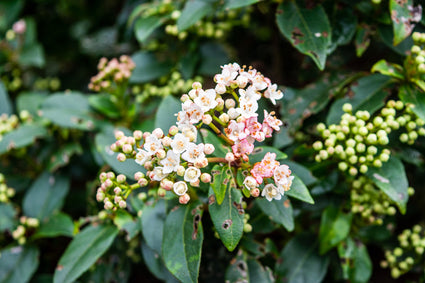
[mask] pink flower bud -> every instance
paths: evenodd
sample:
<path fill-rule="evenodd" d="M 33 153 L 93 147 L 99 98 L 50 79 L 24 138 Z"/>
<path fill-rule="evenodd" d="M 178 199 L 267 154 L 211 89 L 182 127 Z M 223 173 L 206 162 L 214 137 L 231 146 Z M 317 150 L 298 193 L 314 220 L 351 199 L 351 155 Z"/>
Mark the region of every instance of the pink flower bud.
<path fill-rule="evenodd" d="M 143 139 L 146 140 L 148 136 L 152 135 L 151 134 L 150 132 L 144 132 L 143 135 Z"/>
<path fill-rule="evenodd" d="M 196 90 L 197 89 L 201 89 L 202 88 L 202 84 L 199 82 L 195 82 L 192 84 L 192 88 Z"/>
<path fill-rule="evenodd" d="M 119 203 L 119 207 L 124 209 L 125 207 L 126 209 L 126 205 L 127 206 L 125 201 L 123 200 L 122 199 Z"/>
<path fill-rule="evenodd" d="M 226 161 L 231 162 L 235 161 L 235 157 L 233 153 L 229 152 L 228 152 L 225 157 Z"/>
<path fill-rule="evenodd" d="M 148 182 L 149 181 L 145 178 L 141 178 L 138 180 L 138 184 L 142 187 L 143 187 L 147 186 Z"/>
<path fill-rule="evenodd" d="M 153 169 L 153 165 L 151 161 L 146 161 L 144 165 L 144 168 L 147 170 L 152 170 Z"/>
<path fill-rule="evenodd" d="M 114 188 L 114 192 L 116 195 L 120 195 L 122 191 L 120 187 L 116 187 Z"/>
<path fill-rule="evenodd" d="M 127 137 L 127 143 L 131 145 L 135 145 L 136 141 L 134 137 Z"/>
<path fill-rule="evenodd" d="M 122 148 L 122 149 L 124 153 L 129 154 L 133 151 L 133 149 L 132 145 L 128 144 L 124 144 Z"/>
<path fill-rule="evenodd" d="M 126 180 L 126 176 L 122 174 L 119 174 L 117 177 L 117 182 L 120 183 L 124 183 Z"/>
<path fill-rule="evenodd" d="M 118 151 L 118 147 L 116 143 L 113 143 L 110 147 L 110 148 L 113 152 L 117 152 Z"/>
<path fill-rule="evenodd" d="M 105 196 L 106 195 L 102 192 L 98 192 L 96 195 L 96 199 L 98 202 L 102 202 L 104 200 Z"/>
<path fill-rule="evenodd" d="M 21 34 L 25 33 L 26 29 L 26 22 L 22 19 L 18 21 L 13 24 L 13 31 L 17 34 Z"/>
<path fill-rule="evenodd" d="M 163 129 L 157 128 L 151 133 L 159 139 L 163 137 L 164 135 L 163 131 L 161 130 Z"/>
<path fill-rule="evenodd" d="M 211 175 L 208 173 L 202 173 L 200 177 L 200 180 L 204 183 L 210 183 L 212 179 Z"/>
<path fill-rule="evenodd" d="M 104 209 L 109 210 L 110 210 L 114 207 L 112 203 L 112 202 L 109 201 L 104 204 Z"/>
<path fill-rule="evenodd" d="M 199 187 L 200 181 L 199 179 L 193 182 L 190 182 L 190 185 L 193 187 Z"/>
<path fill-rule="evenodd" d="M 110 171 L 110 172 L 107 173 L 107 178 L 111 179 L 115 179 L 115 174 L 114 173 Z"/>
<path fill-rule="evenodd" d="M 208 166 L 208 160 L 206 158 L 203 158 L 199 159 L 194 163 L 195 167 L 199 168 L 203 168 L 207 166 Z"/>
<path fill-rule="evenodd" d="M 143 135 L 142 131 L 138 130 L 137 130 L 133 132 L 133 135 L 134 139 L 138 141 L 142 139 Z"/>
<path fill-rule="evenodd" d="M 182 101 L 180 102 L 185 102 L 191 98 L 186 94 L 183 94 L 180 99 Z"/>
<path fill-rule="evenodd" d="M 112 187 L 113 186 L 113 182 L 109 179 L 106 179 L 104 183 L 105 187 L 108 188 Z"/>
<path fill-rule="evenodd" d="M 258 197 L 260 194 L 260 190 L 258 188 L 254 188 L 256 189 L 253 189 L 249 192 L 252 194 L 250 195 L 254 197 Z"/>
<path fill-rule="evenodd" d="M 164 178 L 165 179 L 161 180 L 160 185 L 162 188 L 168 191 L 172 190 L 173 188 L 174 183 L 168 179 Z"/>
<path fill-rule="evenodd" d="M 118 141 L 119 140 L 125 136 L 123 132 L 121 131 L 115 131 L 114 135 L 115 133 L 115 137 Z"/>
<path fill-rule="evenodd" d="M 145 177 L 145 175 L 141 172 L 136 172 L 134 175 L 134 179 L 137 181 L 141 180 L 140 179 Z"/>
<path fill-rule="evenodd" d="M 207 154 L 212 154 L 214 152 L 215 148 L 213 144 L 205 144 L 204 147 L 204 153 Z"/>
<path fill-rule="evenodd" d="M 179 197 L 179 203 L 182 204 L 186 204 L 190 201 L 190 197 L 187 193 Z"/>
<path fill-rule="evenodd" d="M 126 156 L 122 153 L 119 153 L 117 157 L 117 160 L 121 162 L 124 162 L 126 160 Z"/>
<path fill-rule="evenodd" d="M 174 125 L 170 127 L 169 130 L 169 135 L 173 136 L 177 134 L 178 132 L 178 127 Z"/>
<path fill-rule="evenodd" d="M 104 172 L 102 172 L 99 176 L 99 178 L 100 182 L 104 182 L 106 180 L 107 176 L 108 175 Z"/>
<path fill-rule="evenodd" d="M 165 197 L 166 194 L 166 190 L 163 188 L 159 188 L 157 192 L 158 197 L 163 197 L 161 198 Z"/>
<path fill-rule="evenodd" d="M 170 137 L 166 136 L 162 138 L 161 141 L 163 146 L 165 147 L 169 147 L 171 145 L 172 141 L 172 139 Z"/>

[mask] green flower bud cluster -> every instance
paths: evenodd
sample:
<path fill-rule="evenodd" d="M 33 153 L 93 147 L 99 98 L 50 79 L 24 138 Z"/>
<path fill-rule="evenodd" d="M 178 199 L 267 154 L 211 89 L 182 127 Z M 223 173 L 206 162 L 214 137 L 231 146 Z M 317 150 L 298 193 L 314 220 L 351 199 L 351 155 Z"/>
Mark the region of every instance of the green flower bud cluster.
<path fill-rule="evenodd" d="M 26 242 L 26 235 L 31 234 L 33 233 L 36 228 L 38 228 L 39 224 L 39 220 L 35 218 L 25 217 L 27 216 L 21 216 L 20 219 L 20 223 L 14 231 L 12 231 L 12 235 L 13 239 L 17 240 L 18 244 L 23 246 Z"/>
<path fill-rule="evenodd" d="M 9 92 L 15 92 L 19 91 L 22 87 L 23 85 L 21 69 L 16 68 L 9 72 L 7 73 L 1 77 L 1 80 L 4 84 L 6 88 Z"/>
<path fill-rule="evenodd" d="M 61 84 L 60 80 L 56 77 L 47 77 L 45 78 L 38 78 L 34 83 L 34 89 L 43 91 L 45 90 L 56 91 L 60 89 Z"/>
<path fill-rule="evenodd" d="M 352 176 L 356 176 L 360 173 L 365 174 L 370 166 L 379 167 L 390 158 L 390 150 L 382 148 L 389 143 L 388 133 L 391 132 L 391 127 L 395 127 L 395 122 L 390 122 L 388 116 L 378 115 L 372 119 L 369 111 L 357 111 L 354 115 L 351 114 L 352 108 L 351 104 L 345 103 L 343 107 L 344 112 L 339 125 L 331 124 L 328 128 L 322 123 L 317 124 L 317 129 L 321 135 L 325 142 L 317 141 L 313 144 L 313 148 L 319 153 L 315 156 L 315 161 L 320 162 L 331 158 L 338 161 L 338 169 Z"/>
<path fill-rule="evenodd" d="M 151 83 L 147 83 L 140 86 L 134 86 L 132 89 L 132 94 L 136 95 L 136 99 L 137 103 L 142 103 L 148 98 L 152 96 L 160 96 L 164 97 L 168 95 L 175 95 L 187 92 L 192 86 L 193 82 L 201 82 L 203 81 L 201 77 L 197 76 L 194 79 L 184 80 L 180 72 L 175 71 L 168 75 L 160 78 L 157 83 L 153 84 Z"/>
<path fill-rule="evenodd" d="M 250 216 L 247 212 L 246 214 L 245 212 L 243 222 L 244 222 L 243 231 L 246 233 L 248 233 L 252 231 L 252 227 L 251 224 L 248 223 L 249 218 L 250 220 Z"/>
<path fill-rule="evenodd" d="M 8 203 L 13 196 L 15 195 L 15 191 L 14 189 L 7 186 L 5 182 L 5 178 L 3 174 L 0 173 L 0 203 Z"/>
<path fill-rule="evenodd" d="M 423 257 L 425 249 L 425 230 L 421 225 L 416 225 L 411 229 L 407 229 L 402 232 L 398 237 L 399 246 L 393 249 L 392 251 L 388 250 L 385 253 L 385 259 L 381 263 L 381 267 L 391 269 L 391 275 L 393 278 L 397 278 L 406 273 L 410 271 Z"/>
<path fill-rule="evenodd" d="M 411 145 L 417 140 L 419 136 L 425 136 L 425 126 L 424 128 L 425 123 L 422 119 L 416 116 L 412 109 L 415 105 L 407 104 L 403 110 L 404 110 L 396 119 L 400 126 L 407 131 L 400 134 L 399 138 L 401 142 Z"/>
<path fill-rule="evenodd" d="M 368 224 L 382 225 L 383 221 L 383 217 L 387 215 L 395 215 L 396 211 L 394 203 L 387 195 L 376 187 L 371 180 L 364 176 L 361 176 L 357 180 L 352 181 L 351 198 L 351 211 L 355 214 L 359 214 L 364 221 Z"/>
<path fill-rule="evenodd" d="M 405 62 L 405 66 L 409 71 L 410 76 L 415 77 L 425 74 L 425 33 L 413 32 L 412 37 L 414 44 L 411 49 L 411 54 L 407 57 Z"/>
<path fill-rule="evenodd" d="M 115 211 L 118 209 L 125 209 L 127 205 L 126 201 L 130 193 L 135 189 L 140 187 L 140 184 L 148 184 L 144 174 L 138 171 L 135 175 L 135 179 L 139 182 L 132 185 L 127 184 L 126 176 L 121 174 L 117 176 L 112 172 L 102 172 L 99 176 L 100 182 L 101 182 L 100 186 L 97 190 L 96 198 L 98 202 L 103 202 L 105 210 L 110 210 Z"/>
<path fill-rule="evenodd" d="M 0 142 L 2 139 L 5 134 L 12 131 L 19 126 L 19 120 L 18 116 L 14 115 L 10 115 L 10 116 L 4 113 L 5 114 L 0 115 Z"/>

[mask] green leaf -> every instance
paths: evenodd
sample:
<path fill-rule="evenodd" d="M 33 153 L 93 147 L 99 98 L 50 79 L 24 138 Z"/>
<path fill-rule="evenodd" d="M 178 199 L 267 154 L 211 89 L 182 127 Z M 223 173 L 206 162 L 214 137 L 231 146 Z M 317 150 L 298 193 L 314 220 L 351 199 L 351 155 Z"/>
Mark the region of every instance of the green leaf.
<path fill-rule="evenodd" d="M 283 275 L 286 283 L 320 283 L 326 274 L 329 263 L 329 256 L 320 256 L 317 249 L 318 245 L 317 236 L 308 234 L 299 234 L 290 240 L 283 249 L 278 260 L 277 261 L 276 272 Z"/>
<path fill-rule="evenodd" d="M 294 223 L 293 212 L 291 203 L 287 197 L 283 196 L 281 200 L 272 199 L 274 200 L 270 201 L 264 198 L 257 198 L 256 202 L 264 213 L 267 216 L 273 221 L 277 223 L 281 224 L 289 231 L 294 231 Z"/>
<path fill-rule="evenodd" d="M 158 254 L 162 254 L 162 249 L 163 229 L 165 221 L 166 215 L 166 211 L 165 200 L 160 200 L 154 205 L 150 206 L 146 206 L 143 210 L 142 216 L 140 218 L 141 228 L 143 237 L 149 247 Z"/>
<path fill-rule="evenodd" d="M 241 207 L 242 195 L 239 189 L 231 187 L 226 190 L 223 202 L 219 205 L 211 187 L 209 191 L 209 210 L 211 218 L 215 228 L 219 235 L 222 242 L 229 251 L 233 251 L 238 244 L 243 234 L 244 218 L 244 212 Z"/>
<path fill-rule="evenodd" d="M 39 251 L 36 247 L 32 246 L 14 246 L 6 249 L 0 250 L 1 257 L 0 258 L 0 282 L 5 283 L 11 283 L 20 282 L 24 283 L 29 281 L 36 270 L 39 264 Z"/>
<path fill-rule="evenodd" d="M 136 66 L 132 73 L 130 80 L 129 78 L 130 83 L 143 83 L 151 81 L 159 78 L 163 76 L 168 74 L 171 67 L 172 67 L 170 63 L 166 61 L 158 61 L 154 54 L 146 51 L 141 51 L 133 54 L 132 59 Z"/>
<path fill-rule="evenodd" d="M 225 4 L 224 5 L 224 9 L 234 9 L 243 7 L 255 4 L 256 3 L 260 2 L 260 0 L 226 0 Z"/>
<path fill-rule="evenodd" d="M 255 281 L 250 281 L 247 262 L 247 258 L 246 253 L 242 252 L 240 249 L 236 257 L 231 260 L 230 263 L 227 268 L 225 274 L 225 282 L 253 282 Z"/>
<path fill-rule="evenodd" d="M 162 16 L 152 15 L 154 16 L 146 17 L 140 17 L 136 20 L 134 28 L 135 32 L 136 38 L 139 42 L 140 43 L 144 43 L 149 36 L 160 26 L 167 20 L 169 19 L 170 15 Z"/>
<path fill-rule="evenodd" d="M 160 255 L 149 247 L 146 243 L 142 242 L 141 244 L 141 248 L 142 254 L 144 261 L 150 272 L 151 272 L 159 279 L 164 281 L 168 283 L 178 283 L 177 279 L 171 275 L 171 274 L 165 266 L 162 259 Z"/>
<path fill-rule="evenodd" d="M 390 0 L 389 2 L 389 6 L 392 22 L 394 34 L 393 45 L 397 45 L 410 35 L 414 27 L 414 22 L 418 22 L 422 15 L 422 9 L 420 6 L 416 7 L 413 6 L 413 0 L 408 0 L 404 1 Z"/>
<path fill-rule="evenodd" d="M 180 32 L 185 30 L 193 25 L 199 21 L 205 16 L 213 11 L 213 7 L 211 3 L 207 1 L 199 0 L 188 0 L 185 5 L 180 16 L 177 21 L 177 27 Z"/>
<path fill-rule="evenodd" d="M 423 79 L 411 78 L 411 81 L 418 87 L 419 87 L 422 92 L 425 92 L 425 81 L 421 80 Z"/>
<path fill-rule="evenodd" d="M 400 160 L 392 156 L 387 162 L 384 162 L 382 168 L 370 167 L 367 173 L 367 176 L 386 194 L 396 203 L 400 210 L 403 215 L 406 210 L 406 204 L 408 200 L 408 182 L 403 164 Z"/>
<path fill-rule="evenodd" d="M 73 282 L 92 266 L 103 253 L 110 247 L 118 233 L 118 229 L 114 226 L 108 225 L 99 225 L 97 226 L 89 226 L 75 236 L 61 257 L 54 273 L 54 283 L 62 283 Z"/>
<path fill-rule="evenodd" d="M 21 65 L 26 67 L 30 67 L 32 66 L 41 68 L 45 65 L 45 61 L 43 48 L 40 44 L 36 43 L 33 43 L 33 44 L 25 46 L 24 47 L 19 55 L 19 56 L 18 60 Z"/>
<path fill-rule="evenodd" d="M 114 224 L 121 230 L 124 230 L 127 234 L 126 238 L 128 242 L 129 241 L 135 237 L 138 233 L 140 230 L 139 219 L 135 218 L 129 213 L 125 210 L 118 210 L 116 213 L 115 217 L 113 220 Z"/>
<path fill-rule="evenodd" d="M 321 221 L 319 236 L 320 246 L 320 253 L 324 254 L 332 248 L 336 246 L 343 240 L 348 236 L 351 226 L 352 216 L 354 215 L 344 213 L 338 208 L 334 206 L 328 206 L 322 214 Z"/>
<path fill-rule="evenodd" d="M 48 119 L 54 124 L 58 125 L 65 128 L 74 128 L 82 130 L 90 130 L 94 129 L 96 121 L 90 116 L 90 105 L 87 96 L 77 92 L 66 92 L 62 93 L 56 93 L 48 97 L 43 103 L 41 109 L 41 116 L 42 116 Z"/>
<path fill-rule="evenodd" d="M 38 115 L 38 111 L 43 102 L 47 97 L 47 93 L 35 92 L 23 92 L 18 95 L 17 100 L 17 111 L 18 113 L 24 110 L 26 110 L 30 112 L 30 114 L 37 118 Z"/>
<path fill-rule="evenodd" d="M 410 103 L 415 105 L 415 106 L 412 110 L 418 117 L 425 121 L 425 95 L 419 91 L 418 90 L 418 89 L 410 85 L 405 84 L 400 86 L 398 95 L 401 100 L 405 103 Z"/>
<path fill-rule="evenodd" d="M 318 180 L 311 172 L 309 169 L 302 165 L 298 163 L 291 160 L 286 160 L 285 159 L 284 164 L 288 165 L 292 173 L 293 174 L 299 177 L 303 183 L 307 186 L 317 182 Z"/>
<path fill-rule="evenodd" d="M 80 155 L 83 153 L 83 149 L 80 144 L 81 143 L 79 143 L 75 142 L 62 145 L 61 146 L 58 150 L 53 153 L 50 157 L 49 163 L 47 165 L 47 169 L 52 172 L 58 169 L 59 168 L 69 164 L 71 157 L 75 154 Z"/>
<path fill-rule="evenodd" d="M 2 0 L 0 3 L 0 30 L 5 33 L 6 29 L 8 29 L 13 22 L 18 16 L 23 6 L 24 2 L 23 0 Z"/>
<path fill-rule="evenodd" d="M 371 72 L 378 72 L 384 75 L 396 78 L 402 80 L 404 80 L 403 67 L 397 64 L 387 62 L 386 60 L 382 59 L 381 60 L 374 64 L 374 65 L 371 70 Z"/>
<path fill-rule="evenodd" d="M 338 252 L 340 259 L 344 279 L 354 283 L 364 283 L 369 282 L 372 272 L 372 263 L 367 250 L 366 246 L 362 243 L 358 241 L 355 242 L 350 236 L 346 241 L 342 242 L 338 245 Z"/>
<path fill-rule="evenodd" d="M 331 43 L 331 29 L 328 18 L 323 8 L 320 4 L 316 5 L 314 8 L 308 9 L 299 6 L 298 2 L 292 1 L 286 1 L 277 8 L 276 18 L 278 26 L 281 32 L 292 45 L 302 53 L 310 56 L 319 68 L 322 71 L 325 67 L 325 63 L 328 49 Z"/>
<path fill-rule="evenodd" d="M 352 87 L 353 96 L 340 99 L 334 102 L 331 107 L 327 117 L 326 121 L 328 125 L 335 124 L 340 122 L 341 117 L 344 113 L 342 109 L 343 104 L 348 103 L 352 104 L 354 113 L 358 110 L 367 110 L 372 113 L 378 109 L 384 104 L 383 100 L 388 94 L 381 90 L 385 87 L 391 82 L 391 78 L 380 74 L 373 74 L 362 78 L 358 80 L 356 85 Z"/>
<path fill-rule="evenodd" d="M 200 48 L 200 56 L 201 54 L 200 65 L 198 71 L 199 74 L 203 75 L 212 76 L 221 71 L 219 66 L 224 65 L 229 62 L 229 57 L 227 52 L 223 45 L 217 42 L 207 42 L 202 44 Z"/>
<path fill-rule="evenodd" d="M 366 25 L 359 25 L 357 29 L 357 30 L 354 43 L 355 43 L 357 57 L 361 57 L 365 51 L 366 51 L 370 44 L 371 39 L 370 39 L 372 32 L 370 27 Z"/>
<path fill-rule="evenodd" d="M 357 25 L 357 18 L 355 14 L 351 9 L 341 9 L 338 3 L 334 3 L 334 8 L 332 12 L 332 44 L 330 47 L 328 52 L 329 54 L 335 50 L 338 46 L 343 45 L 350 43 L 352 39 L 355 34 Z"/>
<path fill-rule="evenodd" d="M 12 114 L 12 105 L 10 100 L 6 89 L 3 83 L 0 80 L 0 115 L 4 113 L 10 115 Z"/>
<path fill-rule="evenodd" d="M 314 205 L 314 201 L 310 194 L 310 193 L 306 186 L 299 177 L 294 174 L 292 174 L 294 177 L 291 187 L 290 191 L 285 192 L 286 195 L 300 200 Z"/>
<path fill-rule="evenodd" d="M 0 154 L 5 153 L 13 149 L 17 149 L 33 144 L 37 138 L 44 137 L 48 135 L 46 128 L 40 125 L 34 124 L 26 124 L 28 125 L 23 125 L 12 131 L 3 136 L 3 138 L 0 142 Z"/>
<path fill-rule="evenodd" d="M 44 238 L 62 236 L 72 237 L 74 233 L 74 224 L 70 216 L 64 213 L 58 213 L 53 215 L 52 215 L 42 222 L 36 232 L 33 236 L 33 238 Z"/>
<path fill-rule="evenodd" d="M 284 153 L 274 147 L 268 146 L 260 146 L 255 148 L 249 157 L 250 163 L 254 164 L 261 161 L 267 153 L 273 153 L 277 154 L 275 160 L 280 161 L 278 160 L 286 159 L 288 155 Z"/>
<path fill-rule="evenodd" d="M 251 259 L 247 261 L 247 263 L 249 274 L 250 282 L 255 282 L 270 283 L 275 282 L 275 280 L 273 276 L 273 274 L 270 268 L 262 266 L 260 262 L 256 260 L 252 259 Z"/>
<path fill-rule="evenodd" d="M 14 220 L 17 213 L 13 207 L 12 204 L 8 203 L 0 203 L 0 232 L 4 232 L 4 231 L 13 229 L 15 221 Z"/>
<path fill-rule="evenodd" d="M 210 186 L 213 190 L 215 199 L 217 201 L 218 205 L 221 205 L 225 198 L 227 190 L 235 189 L 236 185 L 233 179 L 233 175 L 228 166 L 224 166 L 217 164 L 216 166 L 215 164 L 212 170 L 212 174 L 213 180 Z"/>
<path fill-rule="evenodd" d="M 176 125 L 176 120 L 174 114 L 177 114 L 180 110 L 181 112 L 181 102 L 172 96 L 168 95 L 162 100 L 157 110 L 155 118 L 155 128 L 160 128 L 166 133 L 171 126 Z M 169 117 L 171 116 L 172 118 Z"/>
<path fill-rule="evenodd" d="M 209 143 L 214 145 L 215 149 L 213 153 L 210 155 L 217 157 L 222 157 L 224 158 L 228 152 L 232 152 L 230 147 L 225 145 L 225 142 L 221 139 L 214 133 L 206 129 L 202 128 L 199 131 L 203 139 L 204 143 Z"/>
<path fill-rule="evenodd" d="M 68 176 L 62 175 L 55 175 L 44 171 L 35 181 L 25 195 L 23 201 L 23 209 L 24 215 L 42 220 L 44 220 L 55 212 L 60 210 L 63 204 L 65 198 L 69 190 L 70 185 Z"/>
<path fill-rule="evenodd" d="M 118 174 L 123 174 L 132 179 L 134 178 L 134 174 L 139 171 L 143 172 L 146 170 L 132 159 L 128 159 L 122 163 L 116 159 L 117 155 L 116 153 L 110 150 L 110 145 L 117 141 L 114 136 L 115 130 L 119 130 L 123 131 L 127 135 L 131 135 L 131 133 L 128 129 L 120 128 L 115 128 L 111 126 L 108 126 L 103 128 L 101 132 L 96 135 L 95 140 L 96 148 L 106 163 L 110 165 Z"/>
<path fill-rule="evenodd" d="M 88 97 L 90 106 L 92 107 L 101 113 L 110 118 L 115 119 L 120 117 L 120 113 L 118 108 L 117 107 L 111 100 L 112 96 L 109 94 L 95 94 Z"/>
<path fill-rule="evenodd" d="M 203 230 L 201 220 L 202 215 L 201 202 L 194 201 L 189 204 L 184 206 L 178 206 L 170 211 L 166 219 L 164 228 L 162 252 L 165 264 L 169 271 L 179 280 L 183 282 L 198 282 L 199 271 L 203 239 Z"/>
<path fill-rule="evenodd" d="M 384 44 L 392 50 L 400 55 L 405 56 L 409 55 L 410 54 L 410 50 L 412 46 L 414 43 L 412 39 L 412 37 L 409 37 L 404 40 L 399 44 L 395 47 L 393 44 L 394 37 L 393 30 L 390 25 L 384 24 L 380 24 L 382 25 L 378 25 L 378 27 L 377 31 L 380 38 Z"/>

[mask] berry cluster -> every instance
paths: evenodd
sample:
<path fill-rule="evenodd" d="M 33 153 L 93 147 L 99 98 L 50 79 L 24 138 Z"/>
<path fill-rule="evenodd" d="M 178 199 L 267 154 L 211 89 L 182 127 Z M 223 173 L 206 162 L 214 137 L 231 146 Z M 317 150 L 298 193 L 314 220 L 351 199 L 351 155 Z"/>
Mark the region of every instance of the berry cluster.
<path fill-rule="evenodd" d="M 411 53 L 409 57 L 407 58 L 407 62 L 410 62 L 410 66 L 412 66 L 412 69 L 417 73 L 421 75 L 425 74 L 425 33 L 413 32 L 412 37 L 414 44 L 411 49 Z"/>
<path fill-rule="evenodd" d="M 424 228 L 419 225 L 415 225 L 412 229 L 406 229 L 398 236 L 399 246 L 392 250 L 393 251 L 387 250 L 385 253 L 385 257 L 386 259 L 381 262 L 381 267 L 391 269 L 391 275 L 393 278 L 397 278 L 411 270 L 415 264 L 419 262 L 423 256 L 425 249 L 425 232 Z"/>
<path fill-rule="evenodd" d="M 114 58 L 109 61 L 105 58 L 101 58 L 97 66 L 99 73 L 91 78 L 91 82 L 89 84 L 89 89 L 98 92 L 104 92 L 102 91 L 113 93 L 116 86 L 127 82 L 131 75 L 132 70 L 135 68 L 135 64 L 129 56 L 123 55 L 118 59 Z"/>
<path fill-rule="evenodd" d="M 6 184 L 4 175 L 0 173 L 0 203 L 5 203 L 9 202 L 10 198 L 11 198 L 15 195 L 15 191 L 13 188 L 9 188 Z"/>
<path fill-rule="evenodd" d="M 17 240 L 18 244 L 23 246 L 26 242 L 26 235 L 29 234 L 35 230 L 39 225 L 39 220 L 35 218 L 25 217 L 27 216 L 21 216 L 19 220 L 20 220 L 20 223 L 14 231 L 12 231 L 12 235 L 13 239 Z"/>

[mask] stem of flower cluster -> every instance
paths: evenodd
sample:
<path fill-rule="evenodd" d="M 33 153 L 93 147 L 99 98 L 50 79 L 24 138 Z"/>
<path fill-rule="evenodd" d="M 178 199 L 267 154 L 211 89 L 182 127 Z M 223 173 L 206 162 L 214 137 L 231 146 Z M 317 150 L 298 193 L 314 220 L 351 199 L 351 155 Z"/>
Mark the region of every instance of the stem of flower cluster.
<path fill-rule="evenodd" d="M 212 123 L 211 122 L 208 126 L 217 134 L 217 136 L 221 138 L 226 141 L 229 145 L 233 145 L 235 143 L 232 141 L 226 136 Z"/>
<path fill-rule="evenodd" d="M 227 163 L 227 160 L 225 158 L 219 157 L 211 157 L 207 158 L 208 162 L 211 163 Z"/>

